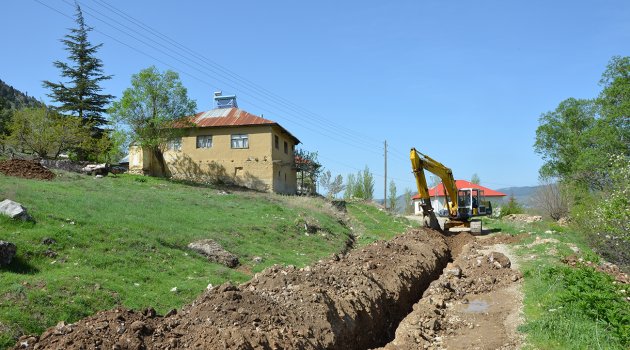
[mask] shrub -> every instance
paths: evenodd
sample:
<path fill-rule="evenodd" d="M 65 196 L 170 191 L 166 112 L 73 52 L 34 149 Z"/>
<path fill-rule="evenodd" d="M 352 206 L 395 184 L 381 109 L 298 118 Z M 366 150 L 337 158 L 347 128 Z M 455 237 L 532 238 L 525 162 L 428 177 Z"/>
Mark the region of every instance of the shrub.
<path fill-rule="evenodd" d="M 500 213 L 502 217 L 511 214 L 522 214 L 523 212 L 523 208 L 521 204 L 517 202 L 517 201 L 513 194 L 512 194 L 509 199 L 508 203 L 500 208 Z"/>

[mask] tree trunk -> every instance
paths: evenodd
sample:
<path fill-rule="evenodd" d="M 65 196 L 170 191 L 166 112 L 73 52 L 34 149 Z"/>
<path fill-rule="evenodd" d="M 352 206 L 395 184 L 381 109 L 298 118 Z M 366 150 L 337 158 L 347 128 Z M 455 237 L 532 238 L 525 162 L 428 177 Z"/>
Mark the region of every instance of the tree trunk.
<path fill-rule="evenodd" d="M 157 148 L 151 148 L 153 159 L 155 159 L 157 163 L 157 167 L 151 167 L 150 170 L 150 174 L 151 176 L 160 177 L 166 177 L 167 173 L 166 165 L 163 153 L 159 147 L 155 147 Z"/>

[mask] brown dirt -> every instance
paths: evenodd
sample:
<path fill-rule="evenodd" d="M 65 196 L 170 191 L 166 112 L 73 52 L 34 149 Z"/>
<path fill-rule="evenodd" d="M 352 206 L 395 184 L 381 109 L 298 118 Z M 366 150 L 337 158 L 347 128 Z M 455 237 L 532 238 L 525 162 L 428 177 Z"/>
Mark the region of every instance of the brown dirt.
<path fill-rule="evenodd" d="M 335 255 L 330 259 L 302 269 L 274 266 L 256 275 L 250 282 L 237 286 L 226 284 L 208 291 L 178 313 L 168 316 L 155 316 L 151 310 L 140 313 L 124 309 L 105 311 L 71 325 L 61 324 L 48 330 L 38 337 L 22 337 L 15 348 L 58 349 L 172 349 L 187 348 L 210 349 L 365 349 L 383 345 L 392 338 L 397 325 L 411 310 L 431 281 L 437 278 L 448 261 L 449 252 L 442 236 L 435 231 L 419 229 L 385 242 L 378 242 L 359 250 L 355 250 L 344 256 Z"/>
<path fill-rule="evenodd" d="M 152 308 L 140 312 L 121 308 L 102 312 L 73 324 L 61 323 L 38 336 L 25 336 L 20 339 L 15 349 L 175 349 L 185 348 L 206 349 L 367 349 L 382 346 L 386 349 L 516 349 L 521 343 L 516 331 L 521 304 L 520 281 L 522 277 L 506 255 L 492 250 L 494 246 L 484 248 L 470 233 L 445 236 L 429 229 L 417 229 L 386 242 L 382 241 L 344 255 L 334 255 L 328 260 L 303 268 L 273 266 L 258 274 L 250 281 L 238 286 L 225 284 L 205 292 L 195 301 L 178 312 L 174 311 L 165 316 L 157 316 Z M 450 251 L 459 252 L 454 261 L 449 263 Z"/>
<path fill-rule="evenodd" d="M 54 178 L 55 174 L 51 171 L 37 162 L 37 161 L 18 159 L 9 159 L 11 160 L 0 161 L 0 173 L 5 175 L 33 179 L 50 180 Z"/>
<path fill-rule="evenodd" d="M 492 245 L 501 244 L 514 244 L 519 243 L 525 239 L 530 237 L 530 233 L 521 233 L 516 235 L 502 234 L 495 234 L 487 236 L 478 236 L 478 242 L 483 245 L 488 245 L 488 246 Z"/>
<path fill-rule="evenodd" d="M 425 349 L 518 349 L 521 341 L 515 328 L 520 324 L 519 314 L 521 303 L 520 280 L 522 276 L 520 272 L 510 268 L 509 260 L 504 254 L 492 251 L 483 254 L 481 245 L 471 241 L 456 258 L 454 262 L 448 264 L 440 278 L 432 283 L 418 303 L 413 306 L 413 310 L 399 325 L 394 340 L 381 349 L 390 350 Z"/>

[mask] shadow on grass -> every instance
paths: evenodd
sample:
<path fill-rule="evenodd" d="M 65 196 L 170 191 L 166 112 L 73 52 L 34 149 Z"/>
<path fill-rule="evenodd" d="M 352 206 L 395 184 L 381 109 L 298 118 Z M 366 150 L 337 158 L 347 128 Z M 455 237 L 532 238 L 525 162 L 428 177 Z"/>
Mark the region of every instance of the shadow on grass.
<path fill-rule="evenodd" d="M 10 272 L 18 274 L 34 274 L 39 273 L 38 269 L 21 258 L 16 256 L 12 260 L 11 264 L 4 266 L 0 266 L 0 271 L 5 272 Z"/>

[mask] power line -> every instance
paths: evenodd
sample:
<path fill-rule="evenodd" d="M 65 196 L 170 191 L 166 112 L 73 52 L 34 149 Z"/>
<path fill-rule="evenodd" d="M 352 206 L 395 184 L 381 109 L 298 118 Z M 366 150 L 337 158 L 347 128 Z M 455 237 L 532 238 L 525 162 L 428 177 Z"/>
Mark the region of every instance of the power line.
<path fill-rule="evenodd" d="M 167 62 L 149 54 L 115 37 L 97 29 L 92 29 L 95 31 L 135 51 L 184 74 L 200 82 L 216 89 L 218 88 L 207 81 L 199 78 L 197 75 L 193 74 L 174 66 Z M 371 148 L 367 148 L 347 139 L 340 140 L 338 135 L 331 134 L 324 132 L 320 129 L 313 128 L 309 125 L 293 120 L 287 118 L 286 122 L 300 126 L 305 129 L 322 135 L 339 142 L 367 152 L 378 154 L 378 150 Z M 84 11 L 96 19 L 104 23 L 143 44 L 152 48 L 176 60 L 181 63 L 186 65 L 216 80 L 216 78 L 201 70 L 155 47 L 122 30 L 93 14 L 88 11 Z M 33 0 L 66 17 L 72 19 L 72 17 L 55 8 L 52 7 L 38 0 Z M 270 111 L 274 111 L 261 106 L 246 99 L 242 99 L 251 105 L 260 109 Z M 269 105 L 266 101 L 262 100 L 254 96 L 252 97 Z M 63 0 L 67 4 L 73 6 L 70 2 Z"/>
<path fill-rule="evenodd" d="M 378 147 L 373 147 L 376 142 L 365 136 L 334 123 L 311 112 L 257 85 L 219 65 L 152 28 L 119 10 L 112 5 L 100 0 L 96 0 L 98 5 L 107 6 L 109 10 L 121 17 L 126 17 L 129 22 L 143 29 L 150 34 L 168 42 L 172 45 L 181 49 L 205 63 L 201 64 L 190 59 L 190 56 L 182 55 L 176 51 L 119 21 L 99 11 L 88 5 L 83 5 L 90 10 L 84 12 L 114 29 L 139 42 L 202 74 L 236 89 L 242 89 L 242 84 L 255 91 L 245 94 L 273 108 L 280 108 L 285 111 L 292 109 L 291 115 L 303 121 L 306 114 L 312 117 L 307 119 L 310 123 L 314 118 L 324 123 L 316 129 L 291 119 L 285 120 L 291 124 L 298 125 L 306 129 L 335 140 L 341 143 L 367 152 L 380 154 Z M 215 85 L 150 54 L 109 34 L 97 29 L 93 30 L 130 49 L 182 73 L 200 82 L 213 88 L 218 89 Z M 69 19 L 74 19 L 65 13 L 39 0 L 33 0 Z M 327 157 L 323 157 L 348 168 L 360 171 L 359 169 Z M 251 105 L 269 112 L 269 107 L 263 107 L 246 99 L 242 99 Z M 267 96 L 277 104 L 272 104 L 268 100 L 257 97 L 255 94 Z M 138 35 L 164 48 L 164 50 L 137 37 Z M 416 183 L 410 180 L 405 180 L 389 177 L 399 182 Z M 74 6 L 74 4 L 66 0 L 61 0 L 70 6 Z M 116 23 L 128 30 L 123 30 L 110 22 Z M 219 79 L 209 72 L 220 75 L 224 79 Z M 173 55 L 172 52 L 184 58 L 187 62 Z M 391 150 L 399 155 L 403 155 L 395 150 Z M 378 173 L 374 176 L 385 177 Z M 216 69 L 208 68 L 209 64 Z M 217 70 L 224 72 L 224 74 L 218 73 Z M 323 126 L 328 132 L 322 131 Z M 236 81 L 229 79 L 233 77 Z M 302 111 L 294 111 L 298 109 Z"/>
<path fill-rule="evenodd" d="M 263 88 L 232 72 L 172 39 L 160 33 L 156 30 L 142 23 L 138 20 L 117 9 L 112 5 L 100 1 L 96 4 L 105 7 L 109 10 L 150 34 L 180 49 L 181 50 L 172 50 L 166 45 L 153 39 L 148 36 L 101 12 L 88 5 L 86 7 L 111 21 L 123 26 L 129 31 L 139 35 L 164 48 L 171 51 L 196 65 L 198 65 L 230 81 L 229 83 L 224 80 L 219 80 L 226 84 L 237 89 L 242 85 L 247 86 L 249 91 L 245 93 L 253 97 L 253 94 L 264 96 L 264 100 L 254 97 L 264 103 L 269 103 L 268 100 L 272 100 L 284 110 L 289 111 L 295 117 L 305 116 L 309 122 L 315 119 L 321 122 L 320 128 L 325 128 L 330 132 L 340 135 L 345 138 L 350 138 L 354 142 L 358 144 L 367 144 L 371 148 L 374 144 L 373 140 L 368 141 L 355 132 L 336 124 L 329 120 L 319 116 Z M 120 31 L 120 30 L 98 16 L 91 14 L 95 18 Z M 142 43 L 153 48 L 173 58 L 173 56 L 144 42 Z M 201 62 L 201 64 L 191 59 L 191 55 Z M 181 51 L 189 52 L 189 55 L 182 54 Z M 121 31 L 125 34 L 134 37 L 125 31 Z M 68 4 L 72 4 L 68 1 L 64 0 Z M 215 76 L 211 77 L 218 80 Z"/>

